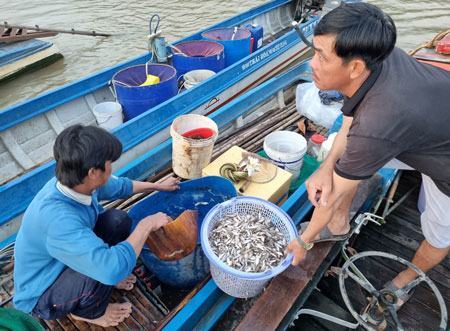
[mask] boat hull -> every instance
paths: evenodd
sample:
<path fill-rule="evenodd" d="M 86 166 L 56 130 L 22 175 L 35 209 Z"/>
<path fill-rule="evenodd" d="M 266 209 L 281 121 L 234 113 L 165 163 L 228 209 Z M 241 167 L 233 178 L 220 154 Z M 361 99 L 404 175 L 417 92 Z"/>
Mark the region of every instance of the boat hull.
<path fill-rule="evenodd" d="M 206 81 L 150 110 L 119 127 L 112 132 L 122 141 L 124 154 L 113 166 L 115 172 L 141 159 L 141 156 L 153 148 L 157 148 L 169 138 L 169 125 L 177 116 L 187 113 L 195 113 L 205 115 L 211 114 L 249 89 L 281 72 L 307 54 L 308 48 L 301 42 L 294 31 L 290 31 L 278 39 Z M 0 155 L 9 162 L 4 163 L 3 173 L 10 171 L 8 178 L 19 177 L 6 183 L 0 187 L 0 203 L 8 207 L 0 211 L 0 240 L 7 238 L 18 230 L 22 214 L 34 196 L 40 189 L 54 174 L 54 161 L 45 162 L 51 159 L 53 140 L 64 127 L 81 121 L 85 124 L 96 124 L 90 109 L 98 102 L 112 99 L 112 94 L 108 87 L 103 87 L 93 92 L 49 110 L 44 109 L 39 116 L 26 105 L 16 110 L 33 118 L 27 121 L 8 111 L 8 114 L 0 113 L 0 129 L 6 128 L 0 135 Z M 311 37 L 317 18 L 303 26 L 305 33 Z M 130 178 L 143 178 L 153 174 L 149 169 L 142 173 L 134 174 Z M 31 156 L 26 153 L 24 149 L 30 149 L 34 146 L 40 146 L 33 151 Z M 14 120 L 19 123 L 12 130 L 8 130 Z M 167 115 L 161 121 L 161 112 Z M 33 162 L 32 156 L 40 162 Z M 36 132 L 37 128 L 41 128 L 42 132 Z M 19 142 L 23 142 L 24 147 L 20 146 Z M 286 25 L 290 18 L 286 17 Z M 33 125 L 30 130 L 31 121 Z"/>
<path fill-rule="evenodd" d="M 0 45 L 0 83 L 4 82 L 13 78 L 24 72 L 40 68 L 56 61 L 62 57 L 62 56 L 57 47 L 50 42 L 38 40 L 28 40 L 30 41 L 19 42 L 12 44 L 6 44 Z"/>

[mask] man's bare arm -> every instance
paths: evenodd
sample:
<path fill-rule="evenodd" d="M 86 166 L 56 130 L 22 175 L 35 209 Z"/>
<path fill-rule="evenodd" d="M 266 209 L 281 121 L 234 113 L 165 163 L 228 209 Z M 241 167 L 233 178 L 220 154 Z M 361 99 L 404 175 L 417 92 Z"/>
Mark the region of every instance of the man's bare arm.
<path fill-rule="evenodd" d="M 308 197 L 310 201 L 315 207 L 319 207 L 319 205 L 326 206 L 328 201 L 328 197 L 333 187 L 333 181 L 332 181 L 334 166 L 337 160 L 341 157 L 345 150 L 347 142 L 347 137 L 352 121 L 352 117 L 344 116 L 343 123 L 334 141 L 333 145 L 329 154 L 320 167 L 305 183 L 308 193 Z"/>

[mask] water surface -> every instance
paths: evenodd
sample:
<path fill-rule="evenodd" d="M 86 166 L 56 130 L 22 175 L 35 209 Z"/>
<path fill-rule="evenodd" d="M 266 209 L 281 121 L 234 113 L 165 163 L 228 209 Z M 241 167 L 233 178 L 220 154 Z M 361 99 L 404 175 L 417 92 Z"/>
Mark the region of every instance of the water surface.
<path fill-rule="evenodd" d="M 78 30 L 92 30 L 114 34 L 107 38 L 61 34 L 46 40 L 52 40 L 64 55 L 63 59 L 47 67 L 34 72 L 25 74 L 5 84 L 0 85 L 0 109 L 35 96 L 48 90 L 65 84 L 143 53 L 147 50 L 148 20 L 152 14 L 158 13 L 162 19 L 160 27 L 168 41 L 172 42 L 250 8 L 267 2 L 263 0 L 242 1 L 236 0 L 221 1 L 217 0 L 168 0 L 136 1 L 116 0 L 102 1 L 80 0 L 11 0 L 0 2 L 0 20 L 13 24 L 34 25 L 64 29 L 74 28 Z M 370 0 L 369 2 L 378 5 L 393 17 L 398 29 L 398 46 L 406 50 L 413 49 L 419 44 L 430 39 L 438 32 L 449 27 L 450 0 L 442 0 L 421 1 L 415 0 Z"/>

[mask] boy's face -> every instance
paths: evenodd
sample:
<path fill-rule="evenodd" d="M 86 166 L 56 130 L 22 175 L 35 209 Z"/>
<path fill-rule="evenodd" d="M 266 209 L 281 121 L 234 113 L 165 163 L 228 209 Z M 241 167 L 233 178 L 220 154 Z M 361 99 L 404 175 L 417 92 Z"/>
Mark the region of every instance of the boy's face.
<path fill-rule="evenodd" d="M 112 173 L 112 162 L 110 161 L 106 161 L 105 166 L 105 170 L 103 171 L 100 169 L 95 169 L 93 168 L 89 171 L 88 178 L 92 187 L 97 188 L 107 183 Z"/>
<path fill-rule="evenodd" d="M 103 173 L 103 180 L 104 180 L 102 185 L 107 183 L 112 173 L 112 162 L 110 161 L 106 161 L 105 166 L 105 171 Z"/>

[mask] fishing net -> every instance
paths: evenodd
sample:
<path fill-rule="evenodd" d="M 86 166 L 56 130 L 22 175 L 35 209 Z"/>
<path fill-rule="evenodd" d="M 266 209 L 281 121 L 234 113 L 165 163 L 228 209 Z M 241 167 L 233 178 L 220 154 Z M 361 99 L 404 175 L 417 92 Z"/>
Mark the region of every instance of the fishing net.
<path fill-rule="evenodd" d="M 118 83 L 122 85 L 130 87 L 134 87 L 139 86 L 147 80 L 147 74 L 153 75 L 159 77 L 161 83 L 169 80 L 176 75 L 176 70 L 172 66 L 160 64 L 145 64 L 143 65 L 138 65 L 127 68 L 123 70 L 116 74 L 113 78 L 114 83 Z"/>
<path fill-rule="evenodd" d="M 181 53 L 187 56 L 194 57 L 203 57 L 212 56 L 220 54 L 224 51 L 224 46 L 218 43 L 213 42 L 209 41 L 190 41 L 182 43 L 177 44 L 173 47 L 175 55 Z"/>
<path fill-rule="evenodd" d="M 251 37 L 251 33 L 248 29 L 244 29 L 226 28 L 220 28 L 222 29 L 217 29 L 209 31 L 202 33 L 202 36 L 205 38 L 215 40 L 237 40 L 246 39 Z"/>

